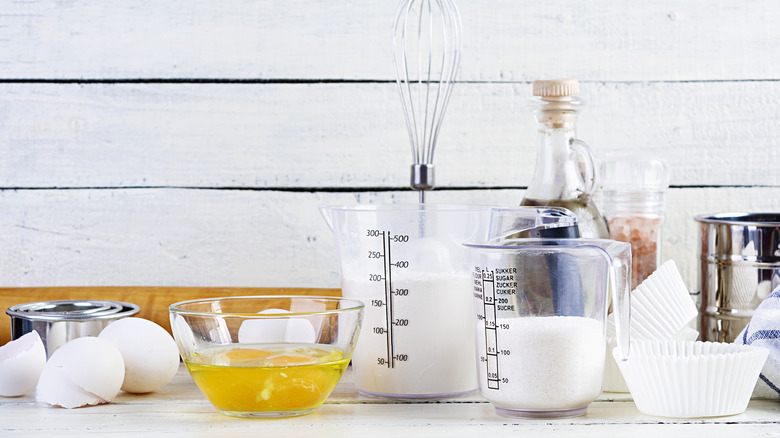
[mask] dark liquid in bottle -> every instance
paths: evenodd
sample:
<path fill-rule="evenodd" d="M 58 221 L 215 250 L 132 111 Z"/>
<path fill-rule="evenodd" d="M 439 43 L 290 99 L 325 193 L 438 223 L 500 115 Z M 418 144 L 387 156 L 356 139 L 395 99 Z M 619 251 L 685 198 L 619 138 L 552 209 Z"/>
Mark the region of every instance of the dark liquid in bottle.
<path fill-rule="evenodd" d="M 577 199 L 571 200 L 539 200 L 524 198 L 520 206 L 529 206 L 544 207 L 549 206 L 562 207 L 567 209 L 574 213 L 577 217 L 581 237 L 586 238 L 598 238 L 609 239 L 609 233 L 607 223 L 605 219 L 599 212 L 594 203 L 590 202 L 586 204 Z"/>

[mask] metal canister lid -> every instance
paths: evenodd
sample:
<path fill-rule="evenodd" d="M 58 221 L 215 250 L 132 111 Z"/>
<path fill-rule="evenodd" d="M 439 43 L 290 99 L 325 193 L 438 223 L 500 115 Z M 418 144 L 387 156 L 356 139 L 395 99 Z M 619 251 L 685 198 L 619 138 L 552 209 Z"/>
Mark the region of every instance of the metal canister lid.
<path fill-rule="evenodd" d="M 749 263 L 758 268 L 775 270 L 780 269 L 780 255 L 777 251 L 780 246 L 780 213 L 763 212 L 757 213 L 732 212 L 709 215 L 697 215 L 694 219 L 700 223 L 701 249 L 700 257 L 704 260 L 711 258 L 713 262 L 725 265 L 732 265 Z"/>
<path fill-rule="evenodd" d="M 733 212 L 728 213 L 710 214 L 703 214 L 694 217 L 696 221 L 704 223 L 735 225 L 741 226 L 742 225 L 757 227 L 780 227 L 780 213 L 763 212 L 755 213 Z"/>
<path fill-rule="evenodd" d="M 139 312 L 140 308 L 135 304 L 116 301 L 94 300 L 57 300 L 17 304 L 5 310 L 9 316 L 28 320 L 55 321 L 78 320 L 111 319 L 133 315 Z"/>

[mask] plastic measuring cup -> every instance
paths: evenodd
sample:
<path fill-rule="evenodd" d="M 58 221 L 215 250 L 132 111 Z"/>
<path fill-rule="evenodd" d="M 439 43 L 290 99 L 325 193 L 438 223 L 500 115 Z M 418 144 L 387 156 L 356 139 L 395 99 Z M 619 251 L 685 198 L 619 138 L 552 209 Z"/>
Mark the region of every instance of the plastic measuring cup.
<path fill-rule="evenodd" d="M 530 207 L 507 209 L 469 205 L 409 204 L 321 207 L 321 212 L 335 233 L 340 262 L 342 291 L 344 296 L 361 300 L 366 304 L 365 316 L 358 344 L 352 359 L 357 390 L 362 394 L 404 398 L 436 398 L 460 395 L 476 391 L 477 379 L 469 251 L 461 243 L 474 240 L 484 241 L 488 236 L 504 236 L 521 232 L 525 235 L 535 235 L 543 230 L 564 226 L 572 227 L 577 218 L 566 210 L 547 210 Z"/>
<path fill-rule="evenodd" d="M 408 398 L 434 398 L 460 395 L 475 391 L 477 387 L 473 328 L 471 322 L 471 292 L 468 274 L 469 256 L 461 242 L 485 237 L 490 207 L 480 206 L 427 204 L 394 204 L 321 207 L 321 212 L 335 233 L 340 262 L 342 295 L 365 302 L 365 317 L 356 349 L 352 359 L 356 386 L 361 394 Z"/>
<path fill-rule="evenodd" d="M 515 417 L 566 417 L 586 414 L 588 405 L 600 395 L 605 361 L 606 329 L 610 290 L 612 294 L 612 309 L 616 313 L 618 345 L 624 357 L 628 354 L 629 314 L 628 296 L 631 264 L 629 244 L 610 240 L 578 239 L 518 239 L 494 240 L 484 244 L 466 244 L 473 254 L 472 270 L 474 314 L 478 355 L 478 375 L 481 394 L 493 404 L 498 414 Z"/>

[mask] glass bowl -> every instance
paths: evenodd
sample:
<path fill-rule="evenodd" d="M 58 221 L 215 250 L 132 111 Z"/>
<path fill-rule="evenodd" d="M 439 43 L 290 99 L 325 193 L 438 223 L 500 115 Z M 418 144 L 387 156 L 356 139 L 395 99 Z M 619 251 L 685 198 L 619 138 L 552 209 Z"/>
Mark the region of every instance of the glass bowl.
<path fill-rule="evenodd" d="M 169 308 L 172 329 L 181 357 L 197 386 L 220 413 L 231 416 L 255 418 L 286 417 L 304 415 L 315 411 L 332 392 L 350 361 L 362 323 L 364 306 L 360 301 L 337 297 L 307 296 L 244 296 L 193 300 L 176 303 Z"/>

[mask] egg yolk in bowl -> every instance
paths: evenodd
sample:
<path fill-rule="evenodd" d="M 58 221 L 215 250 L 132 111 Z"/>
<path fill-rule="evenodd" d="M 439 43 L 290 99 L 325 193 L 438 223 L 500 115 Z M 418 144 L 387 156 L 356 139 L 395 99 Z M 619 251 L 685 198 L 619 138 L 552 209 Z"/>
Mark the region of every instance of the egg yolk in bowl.
<path fill-rule="evenodd" d="M 221 412 L 228 415 L 266 417 L 302 415 L 312 412 L 322 404 L 335 387 L 351 359 L 344 357 L 343 352 L 320 345 L 291 344 L 269 345 L 241 345 L 217 346 L 195 352 L 185 363 L 194 381 L 212 404 Z"/>

